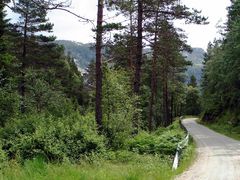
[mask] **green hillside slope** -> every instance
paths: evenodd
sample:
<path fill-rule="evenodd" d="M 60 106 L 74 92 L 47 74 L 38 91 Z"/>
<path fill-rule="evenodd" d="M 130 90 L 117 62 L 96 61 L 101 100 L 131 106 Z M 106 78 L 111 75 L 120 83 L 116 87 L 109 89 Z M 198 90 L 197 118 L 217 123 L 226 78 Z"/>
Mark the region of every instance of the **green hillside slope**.
<path fill-rule="evenodd" d="M 56 43 L 57 43 L 64 46 L 65 48 L 66 53 L 70 53 L 73 58 L 75 59 L 75 63 L 76 63 L 79 69 L 85 69 L 89 64 L 89 63 L 95 59 L 95 54 L 94 45 L 92 44 L 85 44 L 77 42 L 65 40 L 57 40 Z M 200 48 L 193 48 L 193 52 L 192 53 L 188 53 L 184 52 L 184 56 L 188 59 L 187 60 L 191 61 L 193 65 L 189 67 L 186 74 L 187 74 L 187 82 L 192 74 L 193 75 L 197 78 L 197 82 L 200 82 L 202 71 L 203 64 L 201 63 L 203 62 L 204 50 Z"/>

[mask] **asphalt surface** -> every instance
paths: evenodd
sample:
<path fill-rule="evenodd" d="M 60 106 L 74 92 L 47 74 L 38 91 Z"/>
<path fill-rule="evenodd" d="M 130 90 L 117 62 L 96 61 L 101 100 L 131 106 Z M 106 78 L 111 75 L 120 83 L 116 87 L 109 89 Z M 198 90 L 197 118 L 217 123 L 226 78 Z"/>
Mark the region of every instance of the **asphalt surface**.
<path fill-rule="evenodd" d="M 191 118 L 192 119 L 184 119 L 183 124 L 187 129 L 197 143 L 197 158 L 193 165 L 185 172 L 181 175 L 176 178 L 178 180 L 240 180 L 240 141 L 237 141 L 215 132 L 195 122 L 195 119 Z"/>

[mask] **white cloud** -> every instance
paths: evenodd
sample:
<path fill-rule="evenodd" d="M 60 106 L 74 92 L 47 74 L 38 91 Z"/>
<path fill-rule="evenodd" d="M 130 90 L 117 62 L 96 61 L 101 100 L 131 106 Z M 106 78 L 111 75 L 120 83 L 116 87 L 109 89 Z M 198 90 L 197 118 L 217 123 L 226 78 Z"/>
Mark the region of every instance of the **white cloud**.
<path fill-rule="evenodd" d="M 230 0 L 183 0 L 183 1 L 187 6 L 201 10 L 203 15 L 208 17 L 208 20 L 209 24 L 207 25 L 185 25 L 181 24 L 180 27 L 183 28 L 188 36 L 188 43 L 193 47 L 201 47 L 205 49 L 207 48 L 207 46 L 208 42 L 213 41 L 215 37 L 219 37 L 220 36 L 218 32 L 219 30 L 216 26 L 221 25 L 227 20 L 226 15 L 227 17 L 227 9 L 225 9 L 231 5 Z"/>
<path fill-rule="evenodd" d="M 90 30 L 94 27 L 93 26 L 92 24 L 80 22 L 78 18 L 66 12 L 59 10 L 54 10 L 49 13 L 48 17 L 49 17 L 51 22 L 54 23 L 54 35 L 56 35 L 58 39 L 64 39 L 77 41 L 85 43 L 93 41 L 94 33 Z M 82 16 L 95 21 L 96 12 L 97 10 L 96 6 L 97 2 L 96 0 L 72 0 L 72 4 L 70 10 L 75 13 Z"/>
<path fill-rule="evenodd" d="M 183 0 L 181 1 L 189 7 L 192 7 L 202 11 L 202 14 L 209 17 L 208 22 L 209 20 L 210 24 L 202 26 L 198 25 L 185 25 L 182 23 L 178 23 L 179 26 L 185 30 L 188 37 L 188 42 L 191 46 L 196 47 L 201 47 L 206 49 L 208 42 L 213 40 L 217 35 L 218 30 L 215 26 L 218 24 L 219 20 L 223 20 L 223 23 L 226 19 L 227 12 L 226 8 L 231 5 L 230 0 Z M 58 39 L 64 39 L 77 41 L 85 43 L 94 41 L 94 34 L 92 31 L 93 25 L 79 22 L 78 18 L 73 16 L 68 13 L 58 10 L 54 10 L 49 13 L 50 22 L 54 23 L 54 35 L 56 35 Z M 97 0 L 72 0 L 72 5 L 70 10 L 84 17 L 94 20 L 94 24 L 96 22 L 97 4 Z M 107 16 L 111 16 L 111 13 L 105 12 Z"/>

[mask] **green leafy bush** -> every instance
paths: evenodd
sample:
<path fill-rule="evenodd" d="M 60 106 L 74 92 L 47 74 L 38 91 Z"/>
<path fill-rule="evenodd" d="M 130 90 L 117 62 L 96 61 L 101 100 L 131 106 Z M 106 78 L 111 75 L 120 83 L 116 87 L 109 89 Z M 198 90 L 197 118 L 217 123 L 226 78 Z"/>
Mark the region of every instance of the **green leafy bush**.
<path fill-rule="evenodd" d="M 186 100 L 186 104 L 184 108 L 185 114 L 188 115 L 199 115 L 201 111 L 200 104 L 200 93 L 197 87 L 190 86 L 189 85 L 187 89 Z"/>
<path fill-rule="evenodd" d="M 65 158 L 75 162 L 80 160 L 81 156 L 94 152 L 99 152 L 104 150 L 104 141 L 103 137 L 97 134 L 95 127 L 94 118 L 92 115 L 82 116 L 77 113 L 61 118 L 54 118 L 51 116 L 37 115 L 25 116 L 19 119 L 15 119 L 10 124 L 9 122 L 3 130 L 1 128 L 0 137 L 3 141 L 3 148 L 9 157 L 9 158 L 13 159 L 17 158 L 19 160 L 31 159 L 35 157 L 40 156 L 44 158 L 48 161 L 63 161 Z"/>
<path fill-rule="evenodd" d="M 19 109 L 19 97 L 17 93 L 13 92 L 9 92 L 5 89 L 0 88 L 0 126 L 3 126 L 7 121 L 18 113 Z"/>
<path fill-rule="evenodd" d="M 136 116 L 136 110 L 135 106 L 136 98 L 131 92 L 131 86 L 127 83 L 129 80 L 126 72 L 122 70 L 111 70 L 106 67 L 104 72 L 103 95 L 103 127 L 107 138 L 109 147 L 114 149 L 118 149 L 124 147 L 127 139 L 131 138 L 131 133 L 133 132 L 133 128 L 132 121 L 135 114 Z"/>
<path fill-rule="evenodd" d="M 51 83 L 47 81 L 45 76 L 42 71 L 35 71 L 31 69 L 28 69 L 26 76 L 27 81 L 26 84 L 26 90 L 27 90 L 26 94 L 25 101 L 27 112 L 32 113 L 41 113 L 43 112 L 48 113 L 56 117 L 62 117 L 69 114 L 73 112 L 73 104 L 69 98 L 67 98 L 63 91 L 63 88 L 58 80 L 54 79 Z M 52 71 L 48 72 L 49 73 Z"/>
<path fill-rule="evenodd" d="M 130 150 L 142 154 L 153 154 L 170 155 L 174 155 L 176 151 L 177 144 L 184 138 L 184 132 L 182 131 L 177 123 L 174 123 L 174 124 L 165 129 L 161 128 L 154 133 L 150 134 L 144 131 L 139 133 L 138 135 L 129 141 L 128 145 Z"/>

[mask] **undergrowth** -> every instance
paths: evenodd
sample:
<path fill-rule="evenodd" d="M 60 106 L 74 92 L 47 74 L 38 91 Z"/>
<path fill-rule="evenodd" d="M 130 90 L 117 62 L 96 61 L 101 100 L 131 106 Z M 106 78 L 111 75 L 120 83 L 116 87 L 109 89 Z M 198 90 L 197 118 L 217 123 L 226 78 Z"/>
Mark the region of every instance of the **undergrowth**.
<path fill-rule="evenodd" d="M 58 180 L 75 179 L 86 180 L 90 179 L 103 180 L 127 179 L 132 180 L 150 179 L 167 180 L 173 179 L 178 174 L 184 171 L 191 163 L 194 158 L 194 151 L 195 147 L 192 142 L 183 152 L 180 162 L 180 167 L 175 171 L 172 170 L 172 163 L 176 148 L 176 144 L 185 136 L 185 132 L 181 129 L 178 120 L 173 125 L 167 128 L 161 128 L 153 133 L 142 132 L 134 138 L 128 141 L 125 148 L 118 150 L 114 150 L 106 149 L 100 152 L 94 152 L 82 155 L 77 163 L 73 163 L 70 159 L 66 158 L 59 162 L 47 162 L 45 158 L 41 156 L 37 156 L 31 159 L 18 162 L 17 159 L 6 161 L 6 156 L 5 152 L 1 153 L 1 162 L 0 179 L 23 180 L 29 179 L 34 180 L 45 179 Z"/>

